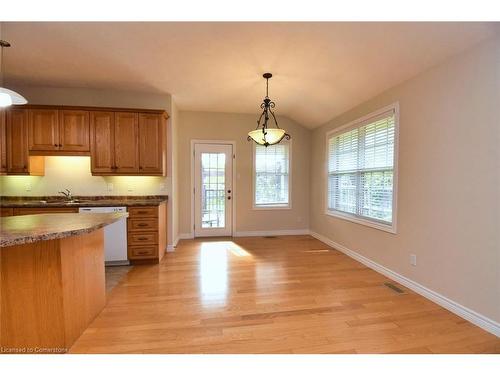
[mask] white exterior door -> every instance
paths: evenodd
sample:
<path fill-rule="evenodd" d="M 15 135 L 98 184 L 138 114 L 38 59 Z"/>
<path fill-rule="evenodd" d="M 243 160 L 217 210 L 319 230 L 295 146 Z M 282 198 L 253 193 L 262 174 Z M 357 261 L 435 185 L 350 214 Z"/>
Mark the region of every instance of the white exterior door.
<path fill-rule="evenodd" d="M 216 144 L 194 143 L 194 231 L 195 237 L 214 236 L 232 236 L 232 206 L 233 208 L 232 193 L 232 172 L 233 154 L 232 145 L 226 144 Z"/>

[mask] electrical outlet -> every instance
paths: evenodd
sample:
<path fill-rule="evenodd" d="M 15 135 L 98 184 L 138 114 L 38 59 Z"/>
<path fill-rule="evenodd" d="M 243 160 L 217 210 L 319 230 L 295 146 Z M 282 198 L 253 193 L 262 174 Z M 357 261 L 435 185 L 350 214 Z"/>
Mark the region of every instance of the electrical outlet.
<path fill-rule="evenodd" d="M 134 190 L 134 186 L 131 184 L 129 184 L 127 188 L 128 192 L 132 192 Z"/>
<path fill-rule="evenodd" d="M 114 187 L 113 183 L 109 183 L 108 182 L 107 187 L 108 192 L 112 192 L 114 188 Z"/>
<path fill-rule="evenodd" d="M 28 183 L 25 184 L 25 189 L 28 193 L 29 192 L 32 190 L 32 184 L 28 182 Z"/>
<path fill-rule="evenodd" d="M 165 184 L 164 183 L 160 183 L 159 188 L 160 191 L 165 191 Z"/>
<path fill-rule="evenodd" d="M 410 263 L 412 266 L 416 266 L 417 264 L 417 256 L 414 254 L 410 254 Z"/>

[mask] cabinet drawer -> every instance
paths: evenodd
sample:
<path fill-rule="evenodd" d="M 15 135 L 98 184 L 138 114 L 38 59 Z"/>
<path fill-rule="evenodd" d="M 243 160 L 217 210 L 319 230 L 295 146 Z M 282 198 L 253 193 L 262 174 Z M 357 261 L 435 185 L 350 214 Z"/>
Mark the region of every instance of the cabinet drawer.
<path fill-rule="evenodd" d="M 133 232 L 128 235 L 128 245 L 131 246 L 144 245 L 148 245 L 157 244 L 158 242 L 158 233 L 156 232 Z"/>
<path fill-rule="evenodd" d="M 129 259 L 141 259 L 154 258 L 158 256 L 158 250 L 157 246 L 153 245 L 151 246 L 129 247 Z"/>
<path fill-rule="evenodd" d="M 133 218 L 137 217 L 141 218 L 144 217 L 158 217 L 158 207 L 156 206 L 149 206 L 145 207 L 128 207 L 129 217 Z"/>
<path fill-rule="evenodd" d="M 155 218 L 145 218 L 143 219 L 129 219 L 128 222 L 128 230 L 131 231 L 157 231 L 158 229 L 158 220 Z"/>

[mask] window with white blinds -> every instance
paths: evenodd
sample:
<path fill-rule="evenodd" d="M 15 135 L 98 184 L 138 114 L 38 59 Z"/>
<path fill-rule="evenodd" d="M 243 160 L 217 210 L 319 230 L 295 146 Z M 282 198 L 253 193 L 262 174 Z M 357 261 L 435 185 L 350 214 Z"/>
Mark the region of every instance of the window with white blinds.
<path fill-rule="evenodd" d="M 267 147 L 254 144 L 254 206 L 257 208 L 285 208 L 289 207 L 289 186 L 290 142 L 281 142 L 280 144 L 272 145 Z"/>
<path fill-rule="evenodd" d="M 394 219 L 395 187 L 394 183 L 395 137 L 397 122 L 396 107 L 392 105 L 390 109 L 376 113 L 356 122 L 339 132 L 335 132 L 328 135 L 328 183 L 327 212 L 348 219 L 384 229 L 395 230 Z"/>

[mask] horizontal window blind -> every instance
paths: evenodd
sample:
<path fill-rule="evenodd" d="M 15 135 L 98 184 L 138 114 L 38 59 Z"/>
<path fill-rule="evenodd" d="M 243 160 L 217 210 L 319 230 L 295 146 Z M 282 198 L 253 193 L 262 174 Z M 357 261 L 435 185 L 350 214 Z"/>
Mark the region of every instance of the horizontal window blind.
<path fill-rule="evenodd" d="M 265 147 L 266 146 L 255 145 L 255 158 L 254 162 L 255 170 L 255 205 L 263 207 L 270 206 L 287 206 L 289 203 L 289 144 L 287 142 Z"/>
<path fill-rule="evenodd" d="M 392 224 L 393 212 L 393 193 L 395 122 L 395 116 L 394 109 L 376 116 L 355 124 L 353 128 L 339 134 L 331 135 L 328 140 L 328 210 L 335 211 L 381 223 Z"/>

